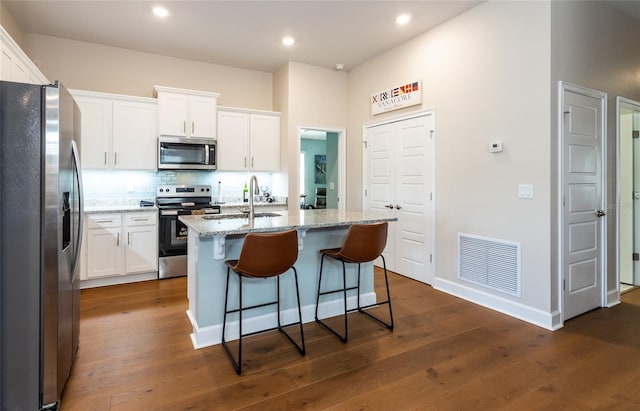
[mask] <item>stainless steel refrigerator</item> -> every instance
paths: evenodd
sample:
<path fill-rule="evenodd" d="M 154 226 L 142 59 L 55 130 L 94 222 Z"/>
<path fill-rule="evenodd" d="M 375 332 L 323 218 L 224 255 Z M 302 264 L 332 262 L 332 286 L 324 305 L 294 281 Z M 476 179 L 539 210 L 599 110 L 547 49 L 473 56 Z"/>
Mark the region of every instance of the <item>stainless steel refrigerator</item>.
<path fill-rule="evenodd" d="M 59 84 L 44 86 L 6 82 L 0 82 L 0 339 L 0 409 L 15 411 L 51 410 L 57 408 L 77 352 L 79 337 L 79 312 L 78 265 L 82 234 L 82 188 L 78 153 L 80 138 L 80 111 L 68 91 Z"/>

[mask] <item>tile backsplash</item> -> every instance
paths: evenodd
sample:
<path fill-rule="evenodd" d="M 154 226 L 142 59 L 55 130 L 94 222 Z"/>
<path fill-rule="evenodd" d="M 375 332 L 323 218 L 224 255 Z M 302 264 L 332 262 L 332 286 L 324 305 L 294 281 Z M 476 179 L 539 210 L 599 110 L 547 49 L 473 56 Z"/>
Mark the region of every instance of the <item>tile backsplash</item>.
<path fill-rule="evenodd" d="M 156 198 L 156 185 L 167 184 L 187 184 L 210 185 L 212 189 L 212 197 L 215 201 L 218 197 L 218 190 L 221 186 L 223 202 L 234 202 L 242 199 L 244 185 L 248 182 L 252 174 L 243 172 L 201 171 L 120 171 L 83 170 L 83 177 L 85 197 L 87 201 L 114 202 L 147 200 L 152 201 Z M 272 173 L 255 173 L 260 186 L 267 186 L 271 191 L 272 183 Z"/>

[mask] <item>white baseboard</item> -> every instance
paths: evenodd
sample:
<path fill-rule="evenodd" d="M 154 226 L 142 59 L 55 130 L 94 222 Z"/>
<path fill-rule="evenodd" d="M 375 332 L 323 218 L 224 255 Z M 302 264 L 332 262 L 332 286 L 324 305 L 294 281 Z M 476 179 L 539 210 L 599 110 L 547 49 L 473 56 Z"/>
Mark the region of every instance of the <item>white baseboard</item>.
<path fill-rule="evenodd" d="M 620 297 L 620 293 L 619 289 L 614 289 L 616 290 L 608 291 L 607 294 L 607 308 L 610 308 L 621 303 Z"/>
<path fill-rule="evenodd" d="M 454 282 L 440 278 L 436 278 L 433 285 L 434 288 L 447 293 L 488 308 L 522 320 L 543 328 L 554 331 L 562 327 L 560 312 L 556 312 L 550 313 L 537 309 L 497 296 Z"/>
<path fill-rule="evenodd" d="M 121 275 L 118 276 L 81 280 L 79 286 L 81 289 L 114 285 L 137 282 L 143 281 L 156 280 L 158 279 L 158 271 L 144 273 Z"/>
<path fill-rule="evenodd" d="M 209 346 L 220 344 L 222 336 L 222 324 L 218 324 L 204 327 L 199 327 L 191 312 L 187 310 L 186 314 L 192 325 L 193 331 L 190 336 L 194 349 L 198 349 Z M 277 326 L 277 317 L 275 312 L 269 314 L 246 318 L 243 321 L 243 334 L 271 328 Z M 320 318 L 325 318 L 341 315 L 345 312 L 342 300 L 332 300 L 325 302 L 321 302 L 318 312 Z M 315 321 L 315 304 L 312 304 L 301 307 L 303 323 L 306 323 Z M 281 311 L 281 321 L 285 324 L 298 321 L 298 316 L 297 309 L 294 308 Z M 226 340 L 230 341 L 238 338 L 238 321 L 229 321 L 227 325 L 227 331 Z M 376 303 L 376 294 L 373 292 L 360 295 L 361 305 L 367 305 Z M 356 296 L 347 297 L 347 305 L 348 309 L 357 305 Z"/>

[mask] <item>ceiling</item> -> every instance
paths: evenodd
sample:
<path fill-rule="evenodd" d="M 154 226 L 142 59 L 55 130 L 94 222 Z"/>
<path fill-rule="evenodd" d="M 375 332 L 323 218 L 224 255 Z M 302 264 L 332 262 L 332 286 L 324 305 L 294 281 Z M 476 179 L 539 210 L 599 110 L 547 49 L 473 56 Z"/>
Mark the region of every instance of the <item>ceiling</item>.
<path fill-rule="evenodd" d="M 95 43 L 139 51 L 260 71 L 273 72 L 287 61 L 296 61 L 329 68 L 341 63 L 347 71 L 477 5 L 483 1 L 451 0 L 376 1 L 366 0 L 349 1 L 333 0 L 256 1 L 180 0 L 151 2 L 147 0 L 125 1 L 76 0 L 72 1 L 44 0 L 1 0 L 6 9 L 14 18 L 26 34 L 33 33 Z M 164 6 L 171 12 L 168 18 L 161 20 L 152 14 L 151 9 L 156 3 Z M 409 13 L 413 19 L 405 26 L 398 26 L 394 20 L 399 13 Z M 295 36 L 296 42 L 290 49 L 281 44 L 281 38 L 286 35 Z"/>

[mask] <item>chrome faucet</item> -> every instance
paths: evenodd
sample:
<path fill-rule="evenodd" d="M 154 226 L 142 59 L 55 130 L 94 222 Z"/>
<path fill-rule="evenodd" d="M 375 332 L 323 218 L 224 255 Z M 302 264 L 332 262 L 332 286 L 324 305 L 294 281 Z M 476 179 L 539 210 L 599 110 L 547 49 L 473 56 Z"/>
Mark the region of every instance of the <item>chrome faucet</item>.
<path fill-rule="evenodd" d="M 256 176 L 252 175 L 250 179 L 249 196 L 249 213 L 248 217 L 250 221 L 255 217 L 254 204 L 254 196 L 260 194 L 258 181 Z"/>

